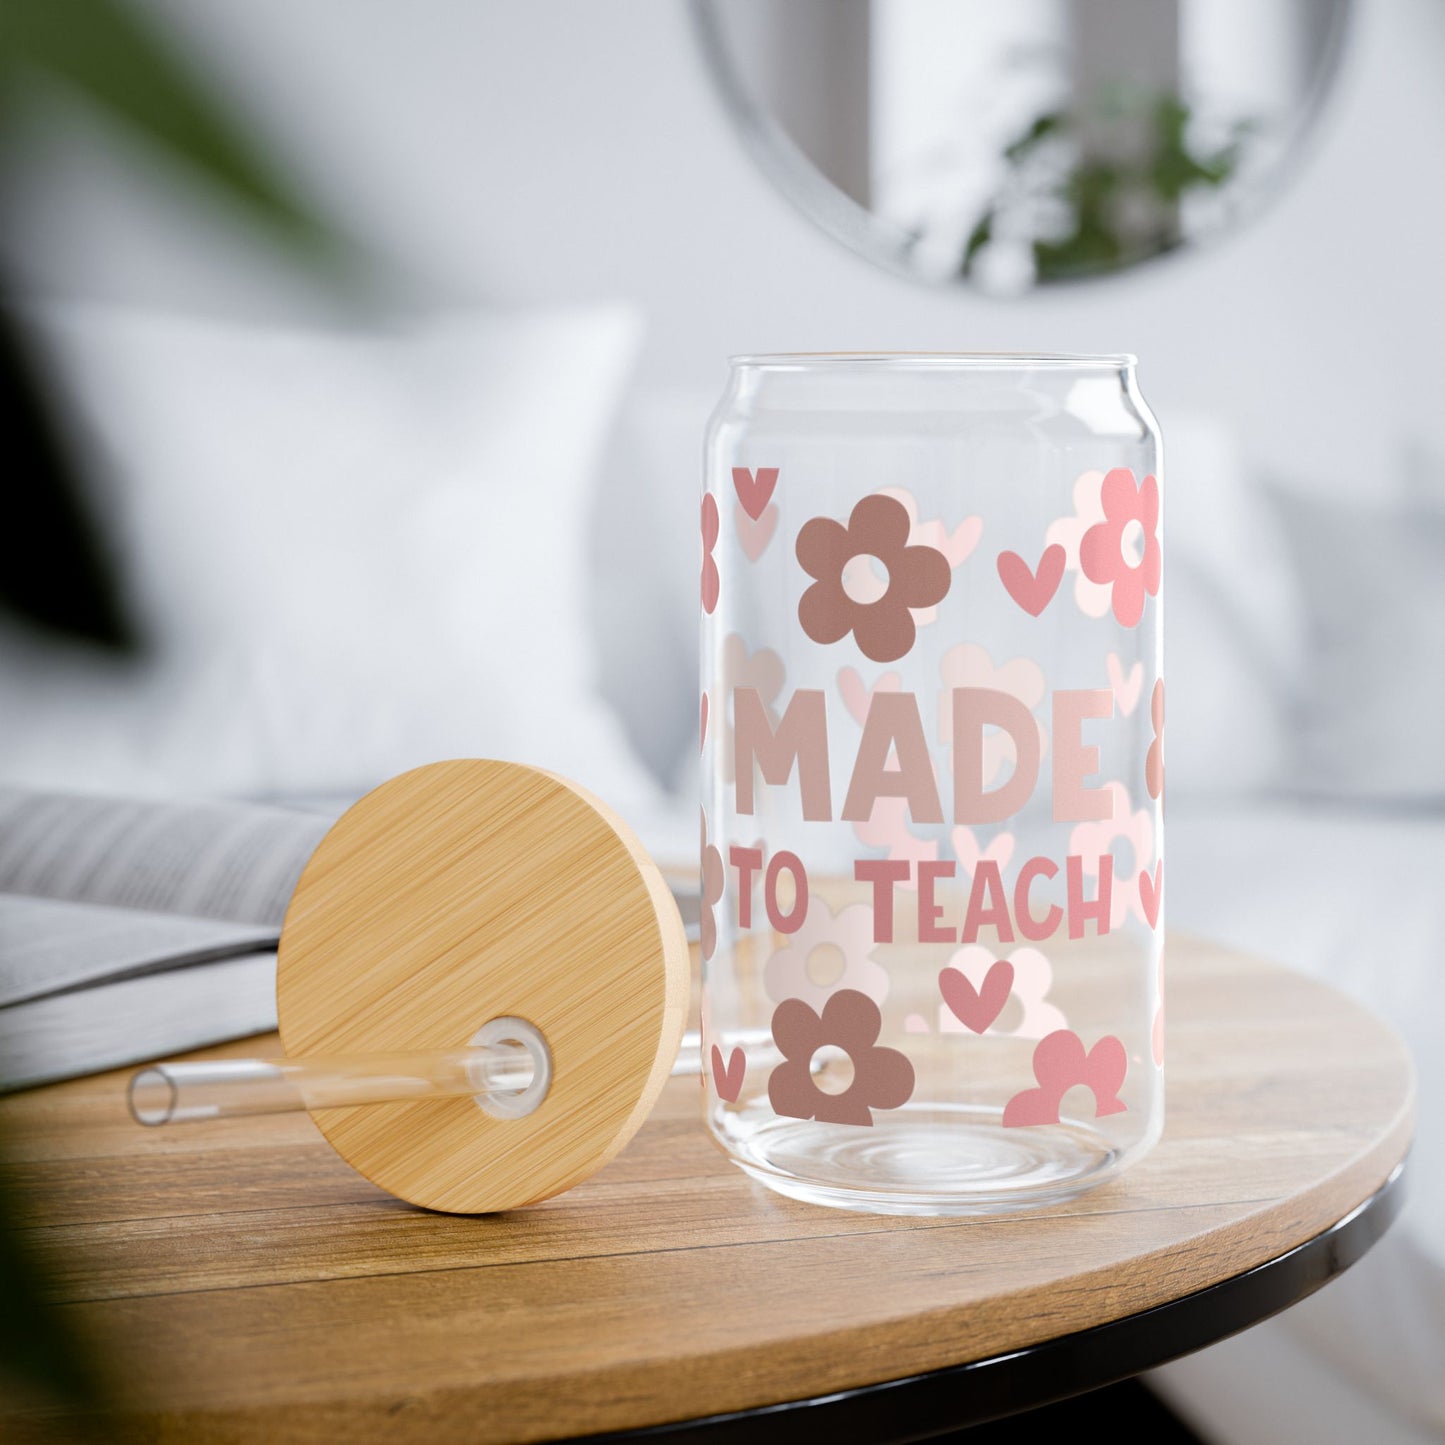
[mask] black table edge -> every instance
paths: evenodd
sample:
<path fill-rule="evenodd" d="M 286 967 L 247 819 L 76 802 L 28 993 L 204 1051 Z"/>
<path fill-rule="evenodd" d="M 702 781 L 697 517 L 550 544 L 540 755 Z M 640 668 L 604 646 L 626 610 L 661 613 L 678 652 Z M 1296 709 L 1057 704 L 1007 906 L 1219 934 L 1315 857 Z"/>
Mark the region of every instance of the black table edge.
<path fill-rule="evenodd" d="M 826 1395 L 640 1429 L 589 1436 L 589 1441 L 698 1441 L 713 1445 L 742 1440 L 754 1445 L 797 1441 L 800 1430 L 824 1432 L 833 1445 L 860 1445 L 917 1440 L 982 1423 L 1109 1385 L 1193 1352 L 1254 1325 L 1306 1297 L 1358 1261 L 1380 1239 L 1399 1213 L 1404 1201 L 1403 1159 L 1374 1193 L 1324 1232 L 1274 1259 L 1207 1288 L 1137 1314 L 1002 1355 Z"/>

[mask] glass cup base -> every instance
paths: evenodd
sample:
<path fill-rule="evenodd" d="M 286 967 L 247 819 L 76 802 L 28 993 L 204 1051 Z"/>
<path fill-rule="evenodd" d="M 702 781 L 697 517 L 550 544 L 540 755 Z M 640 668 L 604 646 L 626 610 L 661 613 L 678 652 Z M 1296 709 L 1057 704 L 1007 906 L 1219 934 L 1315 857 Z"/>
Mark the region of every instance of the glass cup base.
<path fill-rule="evenodd" d="M 782 1118 L 763 1108 L 751 1119 L 746 1111 L 729 1113 L 723 1147 L 736 1164 L 758 1182 L 783 1195 L 811 1203 L 881 1214 L 954 1216 L 1011 1212 L 1069 1200 L 1105 1182 L 1122 1168 L 1125 1152 L 1088 1122 L 1066 1120 L 1055 1126 L 1003 1128 L 1000 1110 L 971 1106 L 911 1103 L 889 1113 L 886 1122 L 870 1128 Z"/>

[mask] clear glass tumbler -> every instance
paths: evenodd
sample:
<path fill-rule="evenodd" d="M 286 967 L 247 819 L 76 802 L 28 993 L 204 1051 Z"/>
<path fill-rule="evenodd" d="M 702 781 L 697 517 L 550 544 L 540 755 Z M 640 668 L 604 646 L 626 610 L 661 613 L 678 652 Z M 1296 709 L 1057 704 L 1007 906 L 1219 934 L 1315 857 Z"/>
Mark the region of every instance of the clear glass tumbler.
<path fill-rule="evenodd" d="M 708 1123 L 724 1150 L 756 1179 L 795 1198 L 874 1211 L 944 1214 L 1010 1209 L 1068 1197 L 1108 1179 L 1151 1147 L 1163 1125 L 1162 899 L 1163 727 L 1159 435 L 1126 356 L 840 354 L 739 358 L 708 433 L 702 514 L 703 1020 Z"/>

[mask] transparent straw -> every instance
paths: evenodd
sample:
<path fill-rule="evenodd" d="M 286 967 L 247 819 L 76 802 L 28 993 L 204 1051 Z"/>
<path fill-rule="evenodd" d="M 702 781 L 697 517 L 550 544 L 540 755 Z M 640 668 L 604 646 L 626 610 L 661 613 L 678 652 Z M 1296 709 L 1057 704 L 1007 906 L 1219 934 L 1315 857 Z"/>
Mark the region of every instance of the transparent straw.
<path fill-rule="evenodd" d="M 136 1073 L 130 1082 L 128 1102 L 135 1121 L 148 1126 L 226 1117 L 457 1096 L 489 1097 L 495 1094 L 520 1094 L 532 1084 L 536 1070 L 530 1052 L 522 1043 L 499 1043 L 459 1050 L 400 1054 L 202 1061 L 156 1064 Z"/>
<path fill-rule="evenodd" d="M 149 1127 L 221 1118 L 471 1095 L 488 1112 L 503 1118 L 519 1118 L 532 1111 L 545 1096 L 551 1079 L 551 1058 L 541 1033 L 521 1019 L 497 1019 L 488 1024 L 469 1048 L 389 1054 L 233 1059 L 157 1063 L 138 1071 L 129 1082 L 128 1103 L 135 1122 Z M 672 1075 L 696 1075 L 704 1068 L 697 1031 L 686 1033 Z"/>

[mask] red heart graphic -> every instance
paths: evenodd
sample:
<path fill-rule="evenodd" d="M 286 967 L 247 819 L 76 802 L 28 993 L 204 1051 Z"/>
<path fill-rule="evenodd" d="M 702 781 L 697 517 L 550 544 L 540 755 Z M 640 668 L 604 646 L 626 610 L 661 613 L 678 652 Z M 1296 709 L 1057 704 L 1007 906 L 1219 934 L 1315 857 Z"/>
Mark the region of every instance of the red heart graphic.
<path fill-rule="evenodd" d="M 736 1102 L 740 1094 L 746 1071 L 746 1059 L 742 1047 L 734 1047 L 725 1068 L 721 1051 L 717 1044 L 713 1044 L 711 1050 L 711 1063 L 716 1091 L 721 1099 L 729 1103 Z"/>
<path fill-rule="evenodd" d="M 705 746 L 709 715 L 709 695 L 705 692 L 701 695 L 700 716 L 700 752 Z"/>
<path fill-rule="evenodd" d="M 1038 617 L 1054 596 L 1062 579 L 1066 560 L 1065 547 L 1056 543 L 1045 548 L 1036 571 L 1031 570 L 1020 555 L 1011 551 L 1002 552 L 997 559 L 998 573 L 1011 598 L 1030 615 Z"/>
<path fill-rule="evenodd" d="M 759 520 L 771 498 L 778 479 L 779 469 L 775 467 L 759 467 L 755 475 L 746 467 L 733 467 L 732 472 L 733 483 L 740 502 L 745 512 L 755 521 Z"/>
<path fill-rule="evenodd" d="M 997 1020 L 1012 991 L 1015 971 L 1012 962 L 997 959 L 989 968 L 981 987 L 977 989 L 962 971 L 948 966 L 939 974 L 939 985 L 944 1001 L 957 1019 L 973 1032 L 982 1034 Z"/>
<path fill-rule="evenodd" d="M 741 505 L 735 508 L 734 517 L 740 544 L 749 561 L 755 562 L 762 556 L 773 536 L 777 526 L 779 511 L 776 506 L 768 506 L 758 518 L 750 520 L 746 511 Z"/>
<path fill-rule="evenodd" d="M 1162 894 L 1162 877 L 1163 859 L 1156 864 L 1153 876 L 1143 869 L 1138 876 L 1138 894 L 1141 907 L 1151 929 L 1157 928 Z"/>

